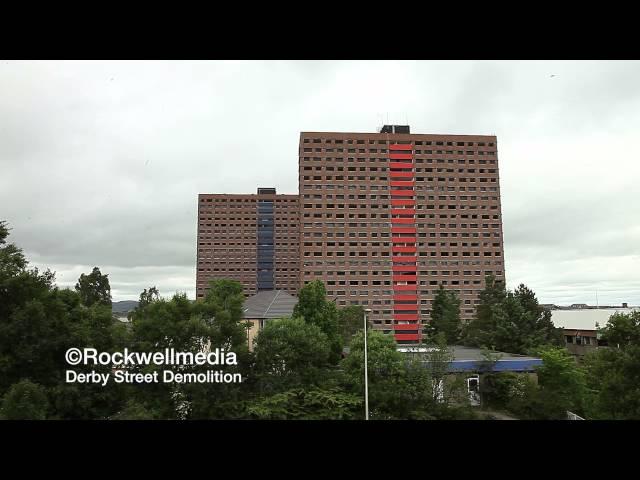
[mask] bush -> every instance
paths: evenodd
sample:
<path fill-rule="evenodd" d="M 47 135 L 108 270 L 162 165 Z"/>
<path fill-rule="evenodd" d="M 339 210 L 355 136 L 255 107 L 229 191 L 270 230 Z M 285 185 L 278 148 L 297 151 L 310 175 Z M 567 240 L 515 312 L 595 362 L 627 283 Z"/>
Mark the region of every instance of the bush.
<path fill-rule="evenodd" d="M 11 420 L 42 420 L 46 419 L 49 405 L 45 389 L 40 385 L 27 380 L 23 380 L 11 386 L 4 398 L 2 406 L 2 415 L 4 419 Z"/>

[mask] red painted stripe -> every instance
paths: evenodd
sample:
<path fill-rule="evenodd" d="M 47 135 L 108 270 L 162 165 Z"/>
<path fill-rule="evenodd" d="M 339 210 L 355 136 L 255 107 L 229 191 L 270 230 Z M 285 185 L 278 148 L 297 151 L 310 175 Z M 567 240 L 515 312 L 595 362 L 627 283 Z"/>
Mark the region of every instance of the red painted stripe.
<path fill-rule="evenodd" d="M 394 215 L 415 215 L 416 211 L 414 208 L 408 208 L 402 209 L 396 208 L 392 208 L 391 210 L 391 214 Z"/>
<path fill-rule="evenodd" d="M 408 301 L 417 300 L 418 297 L 417 294 L 411 295 L 405 294 L 402 294 L 398 295 L 394 295 L 393 298 L 394 301 Z"/>
<path fill-rule="evenodd" d="M 394 206 L 408 206 L 415 207 L 415 200 L 411 199 L 391 199 L 391 205 Z"/>
<path fill-rule="evenodd" d="M 397 169 L 412 169 L 413 167 L 413 162 L 399 163 L 401 162 L 390 162 L 389 164 L 389 168 L 392 169 L 396 168 Z"/>
<path fill-rule="evenodd" d="M 394 311 L 417 311 L 418 309 L 417 304 L 413 303 L 415 304 L 395 304 L 393 308 L 394 308 Z"/>
<path fill-rule="evenodd" d="M 392 160 L 411 160 L 412 158 L 412 154 L 410 153 L 390 153 L 388 157 Z"/>
<path fill-rule="evenodd" d="M 418 320 L 418 314 L 394 314 L 393 316 L 394 320 Z"/>
<path fill-rule="evenodd" d="M 414 172 L 396 171 L 391 170 L 390 172 L 390 176 L 392 180 L 395 178 L 413 178 L 414 174 Z"/>
<path fill-rule="evenodd" d="M 416 243 L 416 238 L 414 237 L 392 237 L 392 243 Z"/>
<path fill-rule="evenodd" d="M 414 265 L 396 265 L 392 266 L 392 271 L 397 272 L 411 272 L 415 273 L 417 267 Z"/>
<path fill-rule="evenodd" d="M 415 234 L 416 232 L 416 228 L 414 227 L 391 227 L 391 233 L 404 233 Z"/>
<path fill-rule="evenodd" d="M 390 195 L 393 197 L 414 197 L 416 193 L 412 190 L 390 190 Z"/>
<path fill-rule="evenodd" d="M 419 340 L 419 335 L 417 334 L 396 334 L 394 335 L 396 340 Z"/>
<path fill-rule="evenodd" d="M 393 288 L 394 292 L 397 291 L 410 291 L 417 292 L 417 285 L 393 285 Z"/>
<path fill-rule="evenodd" d="M 409 206 L 409 209 L 392 208 L 391 230 L 392 234 L 408 234 L 412 236 L 392 238 L 392 253 L 414 253 L 418 250 L 415 245 L 416 241 L 415 214 L 415 180 L 413 166 L 412 146 L 405 144 L 390 145 L 389 151 L 398 150 L 406 151 L 406 153 L 389 153 L 389 169 L 391 203 L 392 207 L 403 206 Z M 392 280 L 394 292 L 399 291 L 411 292 L 404 299 L 402 295 L 395 295 L 399 301 L 413 301 L 409 304 L 394 304 L 394 320 L 418 320 L 418 314 L 395 313 L 405 311 L 417 311 L 417 285 L 396 285 L 396 282 L 417 281 L 417 256 L 406 257 L 401 255 L 394 255 L 391 260 L 396 264 L 392 266 Z M 398 340 L 417 340 L 419 336 L 415 334 L 409 335 L 395 335 Z M 411 326 L 404 326 L 404 330 L 416 330 L 420 328 L 417 323 Z M 393 245 L 401 243 L 414 243 L 411 247 Z M 413 225 L 406 227 L 396 226 L 399 224 Z M 404 189 L 398 189 L 393 187 L 412 187 Z"/>
<path fill-rule="evenodd" d="M 392 261 L 398 263 L 407 263 L 414 262 L 414 264 L 417 260 L 417 256 L 394 256 L 393 258 L 392 256 Z"/>
<path fill-rule="evenodd" d="M 392 279 L 394 282 L 409 281 L 417 281 L 417 275 L 401 275 L 397 273 L 394 273 Z"/>
<path fill-rule="evenodd" d="M 394 324 L 393 326 L 394 330 L 419 330 L 421 327 L 420 323 L 415 322 L 417 323 L 403 324 Z"/>
<path fill-rule="evenodd" d="M 392 246 L 392 253 L 415 253 L 417 250 L 416 246 L 412 247 L 408 247 Z"/>
<path fill-rule="evenodd" d="M 396 217 L 391 219 L 391 221 L 392 225 L 397 224 L 405 224 L 414 225 L 415 223 L 415 219 L 413 218 L 400 218 Z"/>
<path fill-rule="evenodd" d="M 411 180 L 412 181 L 392 181 L 390 182 L 390 186 L 395 187 L 414 187 L 415 185 L 415 181 Z"/>

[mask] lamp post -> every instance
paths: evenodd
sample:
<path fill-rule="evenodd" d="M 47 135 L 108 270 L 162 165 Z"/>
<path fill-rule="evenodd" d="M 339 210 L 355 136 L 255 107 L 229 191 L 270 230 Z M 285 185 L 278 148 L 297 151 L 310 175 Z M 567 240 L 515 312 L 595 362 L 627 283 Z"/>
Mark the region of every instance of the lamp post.
<path fill-rule="evenodd" d="M 251 348 L 250 341 L 250 331 L 251 327 L 249 326 L 249 322 L 247 321 L 245 325 L 247 329 L 247 344 L 249 349 Z M 248 306 L 247 308 L 244 308 L 243 313 L 243 317 L 244 319 L 244 314 L 249 310 Z"/>
<path fill-rule="evenodd" d="M 365 395 L 365 419 L 369 421 L 368 391 L 368 371 L 367 348 L 367 319 L 368 313 L 371 313 L 372 309 L 365 309 L 364 312 L 364 373 Z"/>

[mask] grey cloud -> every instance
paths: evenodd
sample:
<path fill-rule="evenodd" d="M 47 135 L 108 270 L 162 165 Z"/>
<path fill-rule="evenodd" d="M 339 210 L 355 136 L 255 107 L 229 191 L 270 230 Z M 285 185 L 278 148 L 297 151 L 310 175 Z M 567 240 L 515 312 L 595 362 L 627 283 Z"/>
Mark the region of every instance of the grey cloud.
<path fill-rule="evenodd" d="M 14 62 L 0 64 L 0 217 L 11 222 L 13 240 L 21 246 L 35 265 L 56 269 L 61 285 L 73 285 L 79 275 L 97 265 L 110 275 L 115 299 L 135 299 L 143 288 L 156 284 L 165 295 L 181 289 L 194 296 L 197 193 L 253 193 L 257 186 L 274 186 L 282 193 L 297 192 L 297 154 L 299 131 L 372 131 L 383 122 L 404 123 L 406 118 L 415 132 L 497 134 L 503 201 L 506 270 L 509 285 L 529 284 L 543 302 L 593 302 L 596 288 L 606 298 L 640 304 L 640 204 L 637 200 L 640 160 L 634 144 L 640 124 L 640 62 L 412 62 L 408 61 L 210 62 Z"/>

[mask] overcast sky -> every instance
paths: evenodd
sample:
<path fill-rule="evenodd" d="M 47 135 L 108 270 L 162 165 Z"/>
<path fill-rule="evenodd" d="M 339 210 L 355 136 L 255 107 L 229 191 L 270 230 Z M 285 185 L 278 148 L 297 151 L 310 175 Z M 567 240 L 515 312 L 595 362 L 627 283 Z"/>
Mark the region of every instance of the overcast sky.
<path fill-rule="evenodd" d="M 499 62 L 374 61 L 70 62 L 0 61 L 0 216 L 13 228 L 10 239 L 24 249 L 33 266 L 55 270 L 58 285 L 72 286 L 80 275 L 96 265 L 109 275 L 114 300 L 137 299 L 142 289 L 155 284 L 164 296 L 183 290 L 194 299 L 198 193 L 254 193 L 257 186 L 275 186 L 280 193 L 297 193 L 297 150 L 300 131 L 374 132 L 383 123 L 410 124 L 413 133 L 494 134 L 498 136 L 507 283 L 511 288 L 523 282 L 533 289 L 542 303 L 595 303 L 597 290 L 600 304 L 640 303 L 640 62 L 503 61 Z"/>

